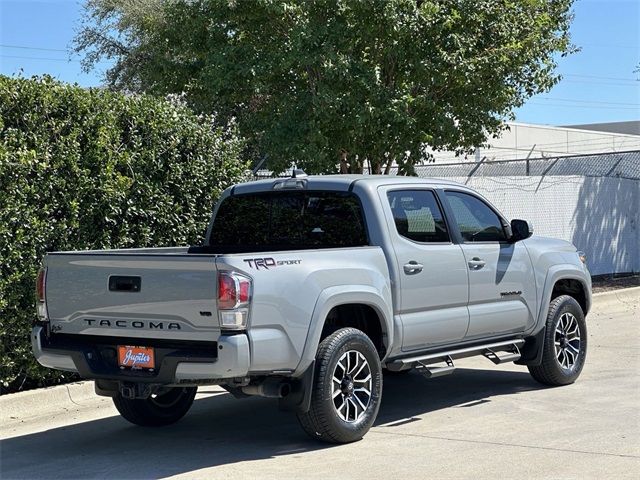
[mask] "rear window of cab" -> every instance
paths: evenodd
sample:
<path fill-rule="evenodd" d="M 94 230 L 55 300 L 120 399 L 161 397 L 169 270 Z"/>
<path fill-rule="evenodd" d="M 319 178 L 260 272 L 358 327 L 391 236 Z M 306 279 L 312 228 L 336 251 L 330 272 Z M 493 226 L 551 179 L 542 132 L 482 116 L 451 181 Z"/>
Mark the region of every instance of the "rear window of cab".
<path fill-rule="evenodd" d="M 209 241 L 209 246 L 245 250 L 254 247 L 270 247 L 274 249 L 298 249 L 351 247 L 368 245 L 368 241 L 361 204 L 358 198 L 352 193 L 340 192 L 284 191 L 286 192 L 265 192 L 231 196 L 223 200 L 215 217 Z"/>

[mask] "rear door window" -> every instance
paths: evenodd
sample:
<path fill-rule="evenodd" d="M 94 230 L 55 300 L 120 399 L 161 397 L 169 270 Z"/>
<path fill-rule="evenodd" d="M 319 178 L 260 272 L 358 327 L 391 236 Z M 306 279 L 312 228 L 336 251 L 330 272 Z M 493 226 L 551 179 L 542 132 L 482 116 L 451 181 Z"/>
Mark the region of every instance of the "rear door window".
<path fill-rule="evenodd" d="M 388 192 L 388 199 L 393 215 L 397 231 L 400 235 L 411 240 L 424 243 L 443 242 L 449 242 L 450 240 L 443 214 L 432 191 L 426 190 L 401 190 Z"/>
<path fill-rule="evenodd" d="M 258 247 L 262 249 L 271 248 L 275 250 L 286 249 L 326 248 L 361 246 L 368 244 L 363 214 L 359 201 L 355 195 L 344 192 L 267 192 L 244 195 L 236 195 L 226 198 L 219 207 L 213 226 L 210 238 L 210 246 L 229 247 L 240 251 Z"/>

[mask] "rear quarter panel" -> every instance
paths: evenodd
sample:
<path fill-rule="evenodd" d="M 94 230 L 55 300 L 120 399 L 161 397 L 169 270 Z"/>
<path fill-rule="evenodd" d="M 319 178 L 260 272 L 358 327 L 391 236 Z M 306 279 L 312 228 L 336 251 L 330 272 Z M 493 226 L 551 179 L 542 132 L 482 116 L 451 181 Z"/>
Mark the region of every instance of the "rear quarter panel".
<path fill-rule="evenodd" d="M 357 248 L 306 250 L 252 254 L 221 255 L 216 262 L 219 270 L 234 270 L 250 276 L 253 281 L 253 297 L 248 329 L 251 353 L 251 373 L 280 371 L 293 372 L 300 366 L 307 343 L 317 341 L 315 334 L 324 320 L 318 313 L 345 292 L 368 292 L 366 296 L 356 294 L 349 298 L 343 297 L 344 302 L 360 299 L 360 303 L 367 303 L 368 294 L 380 304 L 391 308 L 391 297 L 388 272 L 384 255 L 379 247 L 355 247 Z M 309 347 L 314 353 L 317 343 Z M 390 312 L 383 312 L 387 318 L 391 316 Z M 330 295 L 321 295 L 329 290 Z"/>

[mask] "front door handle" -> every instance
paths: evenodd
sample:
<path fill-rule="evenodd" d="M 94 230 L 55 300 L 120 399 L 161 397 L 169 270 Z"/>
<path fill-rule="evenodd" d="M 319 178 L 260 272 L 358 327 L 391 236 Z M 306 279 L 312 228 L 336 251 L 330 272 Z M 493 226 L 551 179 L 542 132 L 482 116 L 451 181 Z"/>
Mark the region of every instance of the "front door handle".
<path fill-rule="evenodd" d="M 484 267 L 486 263 L 486 262 L 478 257 L 473 257 L 468 263 L 470 269 L 474 270 L 478 270 Z"/>
<path fill-rule="evenodd" d="M 415 261 L 411 261 L 406 264 L 403 266 L 405 274 L 410 275 L 419 273 L 423 270 L 424 266 L 423 265 Z"/>

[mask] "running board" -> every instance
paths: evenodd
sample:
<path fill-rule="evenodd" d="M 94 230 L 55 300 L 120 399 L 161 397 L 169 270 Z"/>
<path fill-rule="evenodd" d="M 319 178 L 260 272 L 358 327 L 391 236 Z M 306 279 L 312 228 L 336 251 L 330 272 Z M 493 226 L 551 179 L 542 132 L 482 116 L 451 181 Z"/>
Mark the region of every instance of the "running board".
<path fill-rule="evenodd" d="M 452 357 L 447 356 L 444 360 L 446 366 L 428 366 L 428 365 L 418 361 L 415 367 L 417 371 L 423 375 L 428 378 L 433 378 L 450 374 L 454 372 L 455 368 Z"/>
<path fill-rule="evenodd" d="M 513 345 L 512 351 L 497 352 L 491 349 L 487 349 L 483 354 L 486 358 L 493 362 L 496 365 L 504 363 L 513 362 L 520 359 L 521 355 L 518 345 Z"/>
<path fill-rule="evenodd" d="M 445 369 L 438 376 L 454 371 L 453 360 L 468 357 L 479 355 L 483 355 L 496 364 L 511 362 L 519 359 L 521 355 L 519 348 L 526 342 L 522 339 L 505 341 L 435 353 L 431 353 L 396 359 L 390 362 L 387 366 L 390 370 L 401 370 L 407 367 L 416 367 L 420 369 L 426 368 L 429 365 L 444 362 L 448 365 L 441 367 L 433 367 L 428 370 L 439 372 L 439 369 Z"/>

